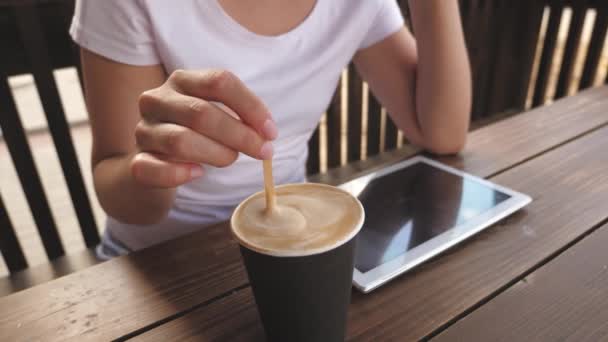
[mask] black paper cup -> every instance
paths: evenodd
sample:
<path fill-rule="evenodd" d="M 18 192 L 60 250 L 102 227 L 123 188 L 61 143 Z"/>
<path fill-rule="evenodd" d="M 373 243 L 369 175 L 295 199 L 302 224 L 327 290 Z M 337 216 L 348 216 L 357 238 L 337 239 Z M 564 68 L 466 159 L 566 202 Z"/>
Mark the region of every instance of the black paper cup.
<path fill-rule="evenodd" d="M 268 341 L 343 341 L 345 337 L 347 313 L 350 301 L 354 266 L 354 256 L 356 244 L 356 236 L 360 230 L 364 220 L 363 208 L 358 201 L 361 218 L 357 225 L 346 239 L 321 251 L 305 255 L 293 255 L 285 256 L 259 251 L 243 243 L 237 235 L 243 259 L 254 295 L 258 310 Z"/>

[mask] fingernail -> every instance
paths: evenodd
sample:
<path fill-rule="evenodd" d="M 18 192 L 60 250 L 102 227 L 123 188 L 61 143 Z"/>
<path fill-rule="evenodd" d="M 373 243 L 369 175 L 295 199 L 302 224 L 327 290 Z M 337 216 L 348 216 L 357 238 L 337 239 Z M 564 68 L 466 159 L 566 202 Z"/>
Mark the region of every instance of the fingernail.
<path fill-rule="evenodd" d="M 264 123 L 262 129 L 262 133 L 267 139 L 272 140 L 276 139 L 276 138 L 278 134 L 278 130 L 276 125 L 274 121 L 270 119 L 267 119 Z"/>
<path fill-rule="evenodd" d="M 198 166 L 195 166 L 191 168 L 190 173 L 190 179 L 193 179 L 201 177 L 203 175 L 203 171 L 202 167 Z"/>
<path fill-rule="evenodd" d="M 273 154 L 273 146 L 271 142 L 265 142 L 262 146 L 260 150 L 260 158 L 264 159 L 262 160 L 267 160 L 272 158 Z"/>

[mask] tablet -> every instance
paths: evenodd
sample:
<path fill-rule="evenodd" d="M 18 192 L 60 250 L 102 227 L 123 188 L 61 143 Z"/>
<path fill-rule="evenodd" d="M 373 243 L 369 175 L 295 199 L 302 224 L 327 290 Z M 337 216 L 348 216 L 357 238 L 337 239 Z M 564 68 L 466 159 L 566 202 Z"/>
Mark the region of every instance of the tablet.
<path fill-rule="evenodd" d="M 358 197 L 364 207 L 366 216 L 364 225 L 358 236 L 355 258 L 354 283 L 355 287 L 366 293 L 464 240 L 528 204 L 532 199 L 528 196 L 421 156 L 418 156 L 340 185 L 340 187 Z"/>

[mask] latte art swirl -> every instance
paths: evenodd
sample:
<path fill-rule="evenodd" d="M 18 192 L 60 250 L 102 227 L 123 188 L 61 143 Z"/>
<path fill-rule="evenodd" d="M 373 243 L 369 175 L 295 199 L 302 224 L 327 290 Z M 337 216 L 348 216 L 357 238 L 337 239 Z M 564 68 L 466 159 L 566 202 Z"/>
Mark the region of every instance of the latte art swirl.
<path fill-rule="evenodd" d="M 358 201 L 349 194 L 337 188 L 319 184 L 296 184 L 276 187 L 277 207 L 271 213 L 265 209 L 264 193 L 260 192 L 245 200 L 237 209 L 233 215 L 232 220 L 233 234 L 245 245 L 263 253 L 288 256 L 293 255 L 306 255 L 330 249 L 344 241 L 348 240 L 359 227 L 363 217 L 363 211 Z"/>

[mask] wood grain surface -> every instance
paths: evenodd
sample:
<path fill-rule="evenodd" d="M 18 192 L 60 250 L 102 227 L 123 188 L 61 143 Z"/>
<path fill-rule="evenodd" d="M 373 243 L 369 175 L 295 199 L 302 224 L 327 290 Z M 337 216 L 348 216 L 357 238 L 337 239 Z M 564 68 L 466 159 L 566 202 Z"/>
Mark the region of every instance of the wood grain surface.
<path fill-rule="evenodd" d="M 101 262 L 95 255 L 94 249 L 86 249 L 85 250 L 77 251 L 58 258 L 51 262 L 43 263 L 39 265 L 32 266 L 22 271 L 13 274 L 9 277 L 4 277 L 0 278 L 0 297 L 6 296 L 39 284 L 41 284 L 100 263 Z"/>
<path fill-rule="evenodd" d="M 529 207 L 451 251 L 368 295 L 354 293 L 350 314 L 349 336 L 353 340 L 388 340 L 397 339 L 412 340 L 429 337 L 462 314 L 501 291 L 575 240 L 608 216 L 608 173 L 603 172 L 603 165 L 608 165 L 608 155 L 598 156 L 608 141 L 608 127 L 598 130 L 516 167 L 494 178 L 495 182 L 526 192 L 535 198 L 535 202 Z M 250 296 L 243 296 L 241 301 L 227 303 L 221 306 L 231 312 L 238 306 L 241 313 L 228 315 L 228 323 L 217 323 L 229 330 L 213 336 L 229 336 L 238 340 L 262 335 L 258 317 L 250 313 L 254 305 Z M 179 333 L 181 337 L 204 339 L 212 338 L 204 329 L 192 329 L 189 336 L 185 331 L 186 327 L 204 323 L 206 317 L 217 317 L 220 313 L 210 315 L 206 306 L 169 323 L 147 332 L 141 338 L 150 339 Z M 236 330 L 243 335 L 235 335 Z"/>
<path fill-rule="evenodd" d="M 510 168 L 515 168 L 496 178 L 499 182 L 534 195 L 537 200 L 530 209 L 497 226 L 443 257 L 437 259 L 367 296 L 355 295 L 351 312 L 350 336 L 362 338 L 418 337 L 425 336 L 501 288 L 531 267 L 596 223 L 608 210 L 597 190 L 581 194 L 581 201 L 562 210 L 559 196 L 570 195 L 581 186 L 580 181 L 592 185 L 596 175 L 589 169 L 597 166 L 590 154 L 600 157 L 602 144 L 606 144 L 606 129 L 599 128 L 608 122 L 604 109 L 608 102 L 608 88 L 599 88 L 479 130 L 470 135 L 469 145 L 461 157 L 443 160 L 480 176 L 490 176 Z M 235 289 L 243 289 L 247 282 L 235 241 L 231 239 L 226 225 L 218 225 L 201 232 L 125 257 L 119 258 L 13 295 L 0 300 L 0 331 L 12 341 L 84 339 L 109 340 L 163 329 L 168 321 L 185 319 L 205 313 L 218 300 L 228 299 Z M 404 149 L 341 168 L 314 180 L 338 183 L 416 153 L 411 149 Z M 236 333 L 246 325 L 256 336 L 257 316 L 251 321 L 237 314 L 231 315 L 229 327 Z M 573 228 L 566 214 L 584 210 L 585 214 Z M 533 158 L 593 130 L 594 132 L 542 156 Z M 553 226 L 548 227 L 537 222 L 540 216 L 554 219 Z M 498 260 L 505 269 L 498 272 L 490 267 Z M 571 179 L 568 187 L 552 187 L 565 179 Z M 536 240 L 525 234 L 526 229 L 538 234 Z M 542 186 L 554 190 L 549 193 L 538 193 Z M 572 172 L 585 176 L 572 178 Z M 526 241 L 523 246 L 511 241 Z M 230 305 L 222 305 L 223 310 L 230 310 Z M 549 168 L 555 162 L 560 168 Z M 237 311 L 247 310 L 246 304 Z M 537 201 L 544 195 L 547 201 Z"/>
<path fill-rule="evenodd" d="M 608 225 L 604 225 L 552 261 L 526 277 L 503 293 L 438 336 L 436 341 L 604 341 L 608 340 L 608 273 Z"/>
<path fill-rule="evenodd" d="M 550 105 L 534 109 L 523 115 L 516 115 L 510 118 L 477 130 L 469 134 L 466 150 L 456 158 L 444 158 L 444 161 L 458 168 L 486 177 L 503 171 L 517 164 L 533 158 L 559 145 L 567 142 L 608 123 L 608 86 L 603 86 L 584 91 L 577 95 L 559 100 Z"/>
<path fill-rule="evenodd" d="M 247 282 L 235 242 L 231 239 L 226 224 L 208 228 L 204 233 L 186 237 L 137 253 L 109 261 L 0 299 L 0 329 L 3 338 L 8 341 L 107 340 L 116 339 L 212 299 Z"/>
<path fill-rule="evenodd" d="M 146 333 L 135 337 L 131 341 L 229 341 L 233 342 L 240 341 L 264 341 L 264 334 L 259 322 L 259 318 L 252 293 L 251 288 L 247 288 L 231 293 L 227 296 L 205 307 L 205 309 L 172 321 L 158 329 L 153 329 Z M 238 317 L 239 322 L 250 322 L 239 326 L 234 325 L 233 317 Z"/>
<path fill-rule="evenodd" d="M 534 202 L 526 208 L 440 257 L 424 265 L 414 272 L 369 295 L 354 295 L 349 330 L 349 335 L 357 340 L 387 340 L 397 338 L 412 340 L 431 336 L 472 309 L 504 290 L 536 267 L 543 264 L 555 254 L 608 217 L 608 174 L 604 171 L 608 162 L 608 154 L 602 152 L 608 141 L 608 128 L 604 128 L 525 163 L 493 178 L 495 182 L 527 193 L 534 198 Z"/>

